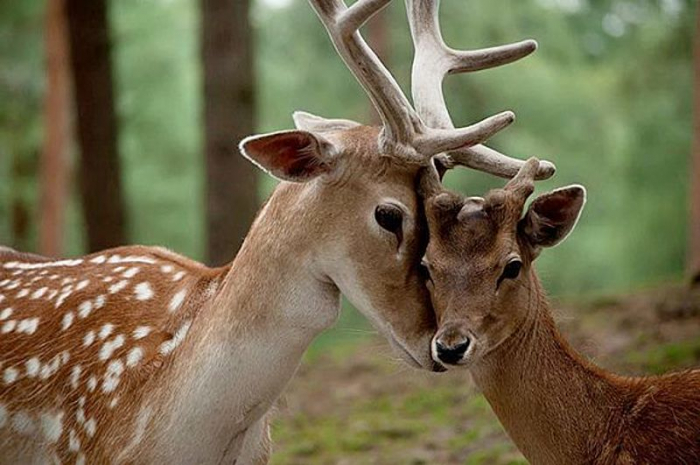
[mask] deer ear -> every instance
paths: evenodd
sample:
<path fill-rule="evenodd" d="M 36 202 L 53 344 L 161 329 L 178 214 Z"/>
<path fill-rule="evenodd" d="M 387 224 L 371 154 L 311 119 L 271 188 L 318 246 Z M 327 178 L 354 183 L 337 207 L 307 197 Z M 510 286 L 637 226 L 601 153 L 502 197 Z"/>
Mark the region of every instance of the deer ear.
<path fill-rule="evenodd" d="M 337 151 L 332 143 L 321 137 L 306 131 L 292 130 L 248 137 L 241 142 L 239 147 L 243 155 L 272 176 L 281 180 L 296 182 L 306 182 L 318 176 L 332 171 L 336 157 Z"/>
<path fill-rule="evenodd" d="M 346 130 L 361 126 L 360 123 L 345 119 L 329 119 L 301 111 L 296 111 L 292 114 L 296 129 L 310 131 L 318 134 Z"/>
<path fill-rule="evenodd" d="M 574 228 L 579 218 L 586 200 L 586 191 L 584 187 L 579 185 L 571 185 L 539 196 L 532 202 L 526 214 L 519 224 L 519 230 L 527 239 L 533 247 L 552 247 L 563 241 Z"/>

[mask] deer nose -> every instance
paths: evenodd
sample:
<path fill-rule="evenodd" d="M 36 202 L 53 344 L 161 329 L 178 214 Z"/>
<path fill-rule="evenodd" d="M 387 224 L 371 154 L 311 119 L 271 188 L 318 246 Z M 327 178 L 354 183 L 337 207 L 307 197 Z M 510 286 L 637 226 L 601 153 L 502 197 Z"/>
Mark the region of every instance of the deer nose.
<path fill-rule="evenodd" d="M 470 345 L 470 338 L 463 338 L 465 339 L 452 344 L 446 344 L 439 339 L 436 342 L 436 348 L 437 356 L 441 362 L 452 365 L 456 365 L 463 357 Z"/>

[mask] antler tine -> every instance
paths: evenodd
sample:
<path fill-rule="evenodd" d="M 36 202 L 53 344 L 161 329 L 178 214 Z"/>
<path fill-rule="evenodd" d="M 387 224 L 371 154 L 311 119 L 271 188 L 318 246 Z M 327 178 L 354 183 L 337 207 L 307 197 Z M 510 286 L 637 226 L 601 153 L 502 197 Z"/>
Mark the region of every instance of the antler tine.
<path fill-rule="evenodd" d="M 375 14 L 386 6 L 392 0 L 359 0 L 348 9 L 343 0 L 309 0 L 325 27 L 336 49 L 343 60 L 370 97 L 382 120 L 384 128 L 379 147 L 385 152 L 409 149 L 417 131 L 421 131 L 422 123 L 393 77 L 361 36 L 358 29 Z M 411 155 L 415 155 L 411 150 Z"/>
<path fill-rule="evenodd" d="M 478 144 L 505 127 L 513 121 L 512 113 L 506 112 L 487 119 L 472 126 L 458 130 L 445 131 L 443 127 L 431 128 L 426 126 L 403 93 L 391 74 L 363 39 L 358 30 L 369 19 L 388 4 L 392 0 L 359 0 L 348 8 L 343 0 L 309 0 L 323 23 L 338 53 L 363 87 L 372 100 L 382 119 L 384 128 L 379 141 L 380 150 L 385 153 L 389 153 L 420 162 L 433 155 L 444 152 Z"/>
<path fill-rule="evenodd" d="M 503 46 L 472 51 L 460 51 L 452 49 L 445 44 L 440 30 L 438 16 L 439 0 L 405 0 L 415 51 L 412 73 L 412 95 L 417 113 L 428 127 L 446 130 L 453 130 L 454 126 L 446 105 L 442 88 L 442 83 L 446 75 L 480 70 L 503 65 L 516 61 L 535 51 L 538 45 L 534 40 L 528 40 Z M 482 145 L 466 144 L 464 146 L 451 150 L 448 157 L 450 167 L 461 165 L 499 176 L 509 178 L 515 176 L 524 162 L 507 156 Z M 541 161 L 537 179 L 547 179 L 555 173 L 554 165 L 546 161 Z"/>

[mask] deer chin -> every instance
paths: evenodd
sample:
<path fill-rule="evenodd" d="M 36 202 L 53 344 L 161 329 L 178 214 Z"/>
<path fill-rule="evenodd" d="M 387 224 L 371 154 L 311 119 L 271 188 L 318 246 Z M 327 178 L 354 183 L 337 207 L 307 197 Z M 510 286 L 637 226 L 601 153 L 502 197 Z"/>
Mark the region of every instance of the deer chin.
<path fill-rule="evenodd" d="M 394 351 L 400 356 L 403 361 L 413 368 L 438 372 L 446 371 L 443 366 L 434 362 L 428 353 L 425 354 L 424 360 L 422 361 L 416 356 L 401 342 L 392 334 L 387 334 L 387 338 Z M 429 341 L 426 341 L 426 346 L 429 346 Z"/>

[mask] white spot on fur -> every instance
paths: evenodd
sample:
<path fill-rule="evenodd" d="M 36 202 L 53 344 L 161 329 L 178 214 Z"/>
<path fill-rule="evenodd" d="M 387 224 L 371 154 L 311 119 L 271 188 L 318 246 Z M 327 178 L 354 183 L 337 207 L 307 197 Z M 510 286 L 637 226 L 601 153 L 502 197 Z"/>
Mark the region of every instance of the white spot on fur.
<path fill-rule="evenodd" d="M 105 378 L 102 387 L 102 391 L 106 393 L 113 392 L 117 387 L 120 381 L 120 377 L 124 370 L 124 363 L 118 359 L 110 362 L 108 366 L 105 374 Z"/>
<path fill-rule="evenodd" d="M 48 290 L 48 288 L 47 287 L 43 287 L 39 289 L 38 289 L 32 294 L 31 298 L 34 299 L 38 299 L 42 297 Z"/>
<path fill-rule="evenodd" d="M 80 406 L 76 412 L 76 421 L 79 425 L 83 425 L 84 424 L 86 420 L 84 408 L 83 406 Z"/>
<path fill-rule="evenodd" d="M 8 319 L 12 314 L 13 312 L 13 308 L 9 307 L 5 309 L 0 313 L 0 321 Z"/>
<path fill-rule="evenodd" d="M 95 298 L 95 302 L 94 305 L 95 309 L 98 309 L 103 308 L 106 302 L 106 296 L 104 295 L 99 295 Z"/>
<path fill-rule="evenodd" d="M 127 367 L 133 367 L 137 365 L 142 359 L 144 354 L 143 350 L 139 347 L 135 347 L 131 349 L 127 355 L 126 364 Z"/>
<path fill-rule="evenodd" d="M 171 313 L 177 311 L 180 307 L 184 301 L 186 296 L 186 290 L 182 289 L 174 295 L 171 300 L 168 308 Z"/>
<path fill-rule="evenodd" d="M 78 313 L 80 317 L 84 319 L 85 318 L 91 313 L 93 309 L 93 305 L 91 301 L 88 300 L 81 303 L 78 308 Z"/>
<path fill-rule="evenodd" d="M 106 257 L 102 255 L 95 257 L 90 260 L 91 263 L 100 264 L 104 263 L 106 261 Z"/>
<path fill-rule="evenodd" d="M 58 355 L 53 357 L 50 363 L 48 363 L 42 366 L 40 377 L 43 379 L 47 379 L 51 376 L 57 372 L 60 367 L 60 359 Z"/>
<path fill-rule="evenodd" d="M 25 364 L 27 376 L 32 378 L 37 376 L 40 370 L 41 364 L 40 360 L 36 356 L 26 361 Z"/>
<path fill-rule="evenodd" d="M 36 430 L 36 426 L 33 420 L 26 411 L 19 411 L 12 416 L 12 426 L 14 430 L 21 434 L 28 435 L 32 433 Z"/>
<path fill-rule="evenodd" d="M 108 405 L 109 410 L 110 409 L 112 409 L 118 404 L 119 398 L 119 397 L 115 397 L 111 399 Z"/>
<path fill-rule="evenodd" d="M 105 343 L 100 350 L 99 355 L 99 359 L 103 361 L 109 359 L 113 355 L 114 351 L 123 346 L 126 338 L 122 335 L 118 335 L 111 341 Z"/>
<path fill-rule="evenodd" d="M 181 344 L 188 332 L 192 322 L 191 320 L 187 320 L 177 331 L 173 337 L 173 338 L 161 344 L 159 349 L 161 354 L 168 355 L 176 348 Z"/>
<path fill-rule="evenodd" d="M 80 291 L 81 290 L 85 289 L 89 284 L 89 280 L 87 279 L 80 281 L 76 286 L 76 290 Z"/>
<path fill-rule="evenodd" d="M 72 389 L 76 389 L 78 387 L 82 369 L 81 365 L 76 365 L 72 368 L 70 381 Z"/>
<path fill-rule="evenodd" d="M 96 389 L 98 381 L 96 377 L 95 376 L 91 376 L 88 381 L 87 384 L 88 389 L 91 393 L 92 392 Z"/>
<path fill-rule="evenodd" d="M 137 339 L 141 339 L 145 337 L 150 333 L 152 329 L 150 327 L 146 326 L 140 326 L 136 328 L 135 329 L 133 333 L 133 338 L 139 340 Z"/>
<path fill-rule="evenodd" d="M 0 294 L 0 302 L 2 302 L 6 299 L 4 295 L 2 294 Z"/>
<path fill-rule="evenodd" d="M 4 370 L 3 377 L 5 384 L 11 384 L 16 381 L 19 375 L 19 371 L 15 368 L 11 367 Z"/>
<path fill-rule="evenodd" d="M 88 436 L 93 437 L 96 431 L 96 419 L 92 418 L 86 422 L 84 426 Z"/>
<path fill-rule="evenodd" d="M 18 323 L 14 320 L 9 320 L 3 324 L 2 328 L 0 331 L 3 335 L 4 334 L 8 333 L 14 330 L 17 324 Z"/>
<path fill-rule="evenodd" d="M 108 290 L 110 294 L 114 294 L 121 291 L 122 290 L 128 285 L 128 281 L 126 280 L 122 280 L 117 283 L 110 286 Z"/>
<path fill-rule="evenodd" d="M 173 266 L 169 265 L 162 265 L 161 268 L 160 268 L 163 273 L 170 273 L 175 270 L 174 269 Z"/>
<path fill-rule="evenodd" d="M 72 324 L 74 319 L 74 315 L 72 311 L 70 311 L 65 314 L 63 319 L 62 322 L 62 330 L 65 330 L 64 331 L 69 328 Z"/>
<path fill-rule="evenodd" d="M 60 353 L 60 355 L 61 363 L 65 365 L 69 361 L 70 357 L 69 351 L 65 350 Z"/>
<path fill-rule="evenodd" d="M 25 333 L 29 335 L 35 333 L 38 327 L 39 322 L 39 318 L 32 318 L 26 319 L 20 321 L 16 330 L 21 333 Z"/>
<path fill-rule="evenodd" d="M 69 433 L 69 451 L 74 452 L 76 452 L 80 450 L 80 442 L 74 429 L 71 429 Z"/>
<path fill-rule="evenodd" d="M 81 259 L 76 259 L 72 260 L 64 260 L 53 262 L 26 263 L 10 262 L 4 264 L 4 268 L 11 269 L 15 268 L 16 269 L 28 270 L 37 269 L 51 268 L 58 267 L 74 267 L 80 265 L 84 261 Z"/>
<path fill-rule="evenodd" d="M 150 284 L 147 282 L 142 282 L 135 286 L 134 290 L 136 299 L 140 301 L 144 301 L 148 300 L 152 298 L 154 294 Z"/>
<path fill-rule="evenodd" d="M 124 272 L 122 276 L 125 278 L 132 278 L 141 270 L 137 267 L 132 267 Z"/>
<path fill-rule="evenodd" d="M 73 292 L 64 292 L 59 295 L 55 305 L 55 308 L 59 308 L 71 294 Z"/>
<path fill-rule="evenodd" d="M 83 346 L 86 347 L 90 345 L 94 342 L 96 336 L 94 330 L 93 332 L 92 330 L 87 333 L 86 334 L 83 341 Z"/>
<path fill-rule="evenodd" d="M 50 443 L 56 443 L 60 437 L 63 431 L 62 419 L 64 414 L 62 411 L 57 414 L 51 414 L 43 413 L 40 418 L 41 427 L 44 438 Z"/>
<path fill-rule="evenodd" d="M 172 280 L 176 282 L 181 280 L 186 274 L 184 271 L 180 271 L 176 273 L 175 274 L 172 279 Z"/>
<path fill-rule="evenodd" d="M 105 339 L 112 333 L 114 329 L 114 325 L 110 323 L 106 323 L 100 330 L 99 335 L 100 339 L 104 340 Z"/>
<path fill-rule="evenodd" d="M 122 257 L 118 255 L 114 255 L 107 260 L 108 263 L 114 263 L 112 264 L 121 263 L 137 263 L 156 264 L 155 260 L 142 256 L 132 256 Z"/>
<path fill-rule="evenodd" d="M 0 428 L 4 427 L 5 426 L 7 422 L 7 418 L 8 414 L 7 415 L 7 410 L 4 405 L 0 403 Z"/>
<path fill-rule="evenodd" d="M 27 288 L 23 288 L 17 293 L 16 298 L 22 298 L 26 297 L 29 293 L 29 291 Z"/>
<path fill-rule="evenodd" d="M 83 453 L 79 453 L 76 460 L 76 465 L 85 465 L 86 461 L 85 456 Z"/>

